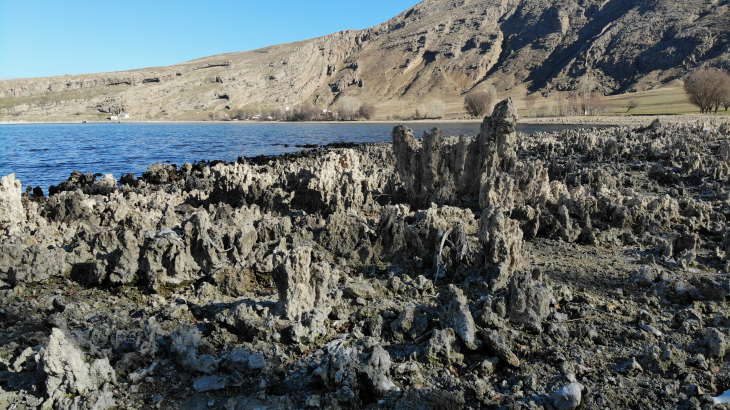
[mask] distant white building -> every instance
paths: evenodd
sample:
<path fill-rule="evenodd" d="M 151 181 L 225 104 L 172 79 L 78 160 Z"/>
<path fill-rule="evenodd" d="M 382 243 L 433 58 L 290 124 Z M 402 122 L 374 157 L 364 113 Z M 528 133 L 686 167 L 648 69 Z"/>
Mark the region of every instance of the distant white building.
<path fill-rule="evenodd" d="M 116 121 L 118 120 L 118 116 L 114 115 L 107 118 L 111 121 Z"/>
<path fill-rule="evenodd" d="M 125 112 L 122 112 L 118 114 L 118 118 L 121 119 L 127 119 L 131 116 L 129 114 Z"/>

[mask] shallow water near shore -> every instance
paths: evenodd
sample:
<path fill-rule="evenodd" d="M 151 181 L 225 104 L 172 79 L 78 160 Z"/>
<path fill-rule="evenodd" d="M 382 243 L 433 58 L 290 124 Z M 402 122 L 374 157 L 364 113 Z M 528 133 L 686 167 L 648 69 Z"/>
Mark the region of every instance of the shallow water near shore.
<path fill-rule="evenodd" d="M 251 157 L 261 155 L 272 155 L 301 151 L 296 145 L 313 144 L 324 145 L 336 142 L 389 142 L 393 127 L 399 123 L 335 123 L 331 124 L 255 123 L 236 122 L 232 123 L 195 123 L 173 124 L 127 123 L 93 124 L 17 124 L 0 126 L 0 176 L 14 173 L 24 186 L 41 186 L 46 194 L 49 186 L 57 184 L 66 179 L 74 171 L 110 174 L 119 179 L 122 173 L 133 173 L 138 177 L 152 164 L 158 162 L 181 165 L 186 162 L 218 160 L 234 161 L 239 157 Z M 443 123 L 419 122 L 406 124 L 418 137 L 425 131 L 437 127 L 446 135 L 476 135 L 479 131 L 480 123 Z M 517 130 L 524 133 L 559 131 L 563 129 L 577 127 L 555 124 L 519 124 Z"/>

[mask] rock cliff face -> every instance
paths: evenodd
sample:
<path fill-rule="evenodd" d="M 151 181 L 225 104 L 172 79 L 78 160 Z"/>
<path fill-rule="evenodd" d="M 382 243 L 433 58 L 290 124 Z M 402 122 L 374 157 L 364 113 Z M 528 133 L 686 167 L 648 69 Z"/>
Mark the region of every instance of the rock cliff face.
<path fill-rule="evenodd" d="M 268 107 L 312 103 L 325 107 L 345 94 L 378 104 L 397 99 L 410 103 L 436 98 L 446 101 L 459 101 L 464 93 L 493 85 L 503 92 L 525 83 L 531 92 L 575 89 L 577 80 L 589 71 L 596 79 L 600 90 L 607 93 L 649 88 L 683 75 L 688 70 L 704 64 L 721 66 L 730 56 L 730 5 L 729 1 L 628 0 L 501 0 L 467 1 L 426 0 L 388 21 L 368 29 L 345 31 L 309 40 L 205 58 L 171 66 L 121 72 L 0 81 L 0 119 L 19 120 L 78 115 L 71 118 L 106 117 L 107 113 L 125 110 L 139 118 L 207 117 L 207 112 L 246 107 L 250 112 Z"/>

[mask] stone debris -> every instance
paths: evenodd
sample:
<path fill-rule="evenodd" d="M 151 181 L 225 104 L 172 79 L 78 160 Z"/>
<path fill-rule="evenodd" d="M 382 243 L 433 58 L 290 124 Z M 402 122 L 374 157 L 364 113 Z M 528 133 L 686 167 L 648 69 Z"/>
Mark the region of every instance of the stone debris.
<path fill-rule="evenodd" d="M 531 409 L 626 408 L 701 408 L 711 406 L 728 384 L 727 356 L 730 315 L 725 302 L 730 290 L 727 256 L 730 252 L 727 126 L 717 123 L 654 124 L 637 128 L 570 129 L 555 133 L 518 134 L 514 104 L 507 100 L 497 105 L 477 136 L 448 137 L 433 129 L 419 142 L 405 126 L 393 129 L 394 143 L 312 149 L 294 155 L 223 162 L 152 166 L 140 179 L 126 174 L 117 182 L 97 174 L 76 172 L 49 192 L 50 196 L 20 196 L 18 183 L 9 183 L 20 217 L 0 227 L 0 408 L 205 408 L 209 404 L 225 408 L 527 408 Z"/>
<path fill-rule="evenodd" d="M 450 284 L 441 296 L 443 308 L 443 316 L 442 318 L 443 326 L 453 329 L 454 331 L 469 349 L 473 350 L 477 350 L 476 329 L 473 318 L 469 310 L 468 301 L 462 291 L 452 284 Z"/>

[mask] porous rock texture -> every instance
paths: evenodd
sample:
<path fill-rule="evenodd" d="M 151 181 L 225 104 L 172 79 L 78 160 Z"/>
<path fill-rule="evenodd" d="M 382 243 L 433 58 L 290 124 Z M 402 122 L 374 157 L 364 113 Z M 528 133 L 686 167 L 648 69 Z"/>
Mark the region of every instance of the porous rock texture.
<path fill-rule="evenodd" d="M 647 120 L 643 126 L 569 130 L 529 135 L 515 133 L 509 100 L 499 104 L 478 136 L 445 137 L 435 130 L 422 140 L 410 139 L 407 128 L 394 129 L 394 144 L 369 144 L 348 148 L 328 147 L 285 156 L 210 163 L 154 166 L 141 178 L 121 177 L 121 185 L 99 184 L 93 174 L 75 173 L 48 197 L 20 200 L 25 219 L 3 226 L 0 235 L 0 408 L 205 408 L 239 409 L 270 408 L 389 408 L 394 409 L 709 408 L 714 397 L 729 389 L 730 312 L 727 307 L 730 198 L 728 125 L 709 120 L 673 124 Z"/>
<path fill-rule="evenodd" d="M 21 221 L 25 219 L 25 213 L 21 201 L 21 182 L 15 179 L 15 174 L 11 174 L 0 178 L 0 224 L 5 226 L 14 223 Z"/>

